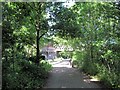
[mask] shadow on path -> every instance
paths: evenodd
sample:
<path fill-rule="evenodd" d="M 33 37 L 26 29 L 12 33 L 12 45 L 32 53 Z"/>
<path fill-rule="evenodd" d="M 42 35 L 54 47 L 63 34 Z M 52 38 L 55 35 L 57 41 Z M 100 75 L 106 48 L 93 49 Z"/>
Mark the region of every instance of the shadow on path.
<path fill-rule="evenodd" d="M 55 64 L 51 63 L 53 66 L 53 68 L 50 73 L 49 77 L 45 86 L 43 87 L 46 88 L 99 88 L 99 90 L 101 90 L 102 87 L 99 83 L 100 82 L 98 81 L 93 81 L 95 80 L 91 81 L 91 78 L 88 76 L 84 74 L 80 71 L 76 69 L 71 67 L 69 63 L 69 61 L 62 61 L 60 62 Z M 98 82 L 97 84 L 96 82 L 97 82 Z"/>

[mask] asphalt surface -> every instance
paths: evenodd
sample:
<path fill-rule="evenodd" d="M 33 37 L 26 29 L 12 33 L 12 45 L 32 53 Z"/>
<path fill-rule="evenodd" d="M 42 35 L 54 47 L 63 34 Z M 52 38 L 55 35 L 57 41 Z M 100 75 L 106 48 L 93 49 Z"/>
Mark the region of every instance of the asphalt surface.
<path fill-rule="evenodd" d="M 50 73 L 49 77 L 45 86 L 43 87 L 46 88 L 98 88 L 97 90 L 99 89 L 100 90 L 102 89 L 101 84 L 100 86 L 99 81 L 93 80 L 88 76 L 83 73 L 79 70 L 71 67 L 71 66 L 68 60 L 62 60 L 64 61 L 59 61 L 53 62 L 55 61 L 51 62 L 51 63 L 53 67 L 53 68 Z"/>

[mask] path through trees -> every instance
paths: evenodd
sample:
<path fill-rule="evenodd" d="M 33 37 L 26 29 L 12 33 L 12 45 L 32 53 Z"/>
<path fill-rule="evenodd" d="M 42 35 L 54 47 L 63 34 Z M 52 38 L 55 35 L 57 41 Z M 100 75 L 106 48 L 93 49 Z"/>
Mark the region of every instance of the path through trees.
<path fill-rule="evenodd" d="M 104 87 L 100 86 L 99 81 L 92 81 L 92 79 L 88 76 L 83 73 L 79 70 L 71 67 L 69 63 L 69 61 L 67 61 L 63 60 L 63 61 L 52 62 L 51 64 L 53 65 L 53 68 L 51 72 L 50 71 L 50 75 L 47 81 L 47 83 L 45 87 L 43 88 L 102 88 Z"/>

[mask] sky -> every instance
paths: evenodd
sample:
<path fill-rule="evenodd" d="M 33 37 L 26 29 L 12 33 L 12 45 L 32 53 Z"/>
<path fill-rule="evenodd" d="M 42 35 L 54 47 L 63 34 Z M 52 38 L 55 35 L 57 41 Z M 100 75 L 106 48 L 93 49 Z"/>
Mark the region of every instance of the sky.
<path fill-rule="evenodd" d="M 75 2 L 73 0 L 69 0 L 69 1 L 63 3 L 63 7 L 64 6 L 67 8 L 69 8 L 73 6 L 74 4 L 75 6 Z M 47 16 L 48 19 L 50 15 L 48 11 Z M 51 27 L 52 23 L 50 22 L 48 22 Z"/>
<path fill-rule="evenodd" d="M 76 3 L 72 0 L 68 0 L 70 1 L 65 2 L 63 5 L 67 7 L 68 8 L 69 8 L 75 4 Z"/>

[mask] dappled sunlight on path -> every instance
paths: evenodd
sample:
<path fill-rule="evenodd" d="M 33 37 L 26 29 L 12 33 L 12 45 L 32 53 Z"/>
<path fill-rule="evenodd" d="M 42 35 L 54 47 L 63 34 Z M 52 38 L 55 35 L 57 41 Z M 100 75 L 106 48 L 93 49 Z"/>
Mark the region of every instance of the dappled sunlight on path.
<path fill-rule="evenodd" d="M 62 60 L 64 61 L 60 61 L 56 62 L 57 61 L 49 62 L 52 64 L 53 68 L 51 72 L 50 71 L 50 75 L 44 88 L 99 88 L 99 89 L 102 87 L 97 84 L 93 82 L 91 82 L 89 78 L 84 74 L 77 69 L 73 68 L 72 67 L 69 62 L 68 60 Z"/>
<path fill-rule="evenodd" d="M 55 67 L 61 67 L 72 68 L 72 67 L 69 62 L 68 60 L 60 60 L 62 61 L 55 62 L 51 62 L 52 66 Z"/>

